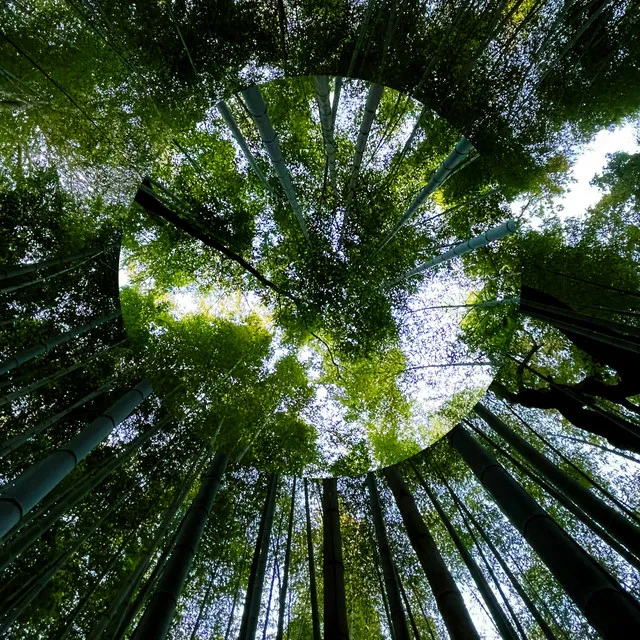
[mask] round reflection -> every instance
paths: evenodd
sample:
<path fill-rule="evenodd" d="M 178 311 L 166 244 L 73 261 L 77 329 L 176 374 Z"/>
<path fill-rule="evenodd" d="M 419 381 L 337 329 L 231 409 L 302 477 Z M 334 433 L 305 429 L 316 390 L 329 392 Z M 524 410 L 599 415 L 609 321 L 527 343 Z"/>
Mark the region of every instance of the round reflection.
<path fill-rule="evenodd" d="M 401 460 L 433 443 L 463 418 L 490 383 L 496 365 L 483 353 L 487 338 L 497 345 L 509 342 L 519 287 L 518 274 L 502 272 L 500 256 L 511 255 L 516 236 L 510 213 L 472 143 L 420 103 L 389 88 L 353 79 L 318 76 L 277 81 L 249 88 L 210 109 L 205 119 L 175 143 L 181 152 L 167 158 L 139 188 L 127 222 L 121 265 L 121 297 L 127 330 L 165 403 L 202 438 L 249 465 L 310 475 L 351 475 Z"/>

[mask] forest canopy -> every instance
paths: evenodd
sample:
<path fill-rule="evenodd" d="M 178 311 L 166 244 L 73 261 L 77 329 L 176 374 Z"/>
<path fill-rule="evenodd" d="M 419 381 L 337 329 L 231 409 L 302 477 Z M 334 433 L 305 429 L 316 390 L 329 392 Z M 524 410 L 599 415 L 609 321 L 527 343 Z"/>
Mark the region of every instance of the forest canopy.
<path fill-rule="evenodd" d="M 0 7 L 0 596 L 0 636 L 20 638 L 152 638 L 274 639 L 542 638 L 546 639 L 640 636 L 640 385 L 636 367 L 640 344 L 640 14 L 630 0 L 277 0 L 166 0 L 10 0 Z M 577 206 L 571 172 L 605 131 L 628 132 L 629 144 L 591 171 L 598 196 L 586 207 Z"/>
<path fill-rule="evenodd" d="M 122 296 L 125 326 L 135 341 L 160 393 L 171 393 L 170 404 L 209 438 L 216 432 L 220 448 L 249 446 L 247 460 L 258 466 L 285 459 L 288 446 L 296 449 L 298 473 L 362 473 L 373 466 L 392 464 L 427 446 L 456 424 L 439 413 L 447 406 L 460 418 L 486 390 L 494 363 L 478 352 L 472 358 L 461 339 L 460 321 L 466 304 L 482 304 L 481 292 L 490 279 L 492 300 L 506 305 L 499 322 L 515 322 L 519 277 L 500 274 L 499 255 L 512 252 L 511 228 L 479 251 L 487 264 L 470 278 L 462 267 L 471 255 L 454 255 L 426 269 L 421 266 L 510 219 L 510 212 L 496 184 L 482 171 L 476 150 L 444 121 L 407 96 L 373 83 L 321 76 L 271 82 L 219 102 L 185 137 L 192 151 L 172 155 L 138 191 L 123 237 L 123 277 L 129 282 Z M 257 382 L 276 374 L 280 381 L 263 410 L 233 418 L 234 406 L 247 404 L 247 394 L 265 396 Z M 238 327 L 238 332 L 268 332 L 268 349 L 260 353 L 219 328 L 221 319 Z M 229 404 L 218 392 L 228 382 L 242 394 Z M 301 398 L 284 376 L 306 378 L 306 391 Z M 299 438 L 292 438 L 282 421 L 285 404 L 289 419 L 299 426 Z M 255 379 L 241 379 L 244 367 L 255 369 Z M 198 343 L 197 353 L 183 345 L 185 339 Z M 251 425 L 250 438 L 241 435 L 243 424 Z"/>

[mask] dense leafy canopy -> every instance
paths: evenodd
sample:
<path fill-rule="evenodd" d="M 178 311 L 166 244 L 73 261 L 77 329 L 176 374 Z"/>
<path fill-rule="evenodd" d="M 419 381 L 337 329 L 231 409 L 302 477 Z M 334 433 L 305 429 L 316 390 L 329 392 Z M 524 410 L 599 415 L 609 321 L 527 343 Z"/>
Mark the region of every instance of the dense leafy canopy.
<path fill-rule="evenodd" d="M 184 390 L 171 401 L 186 402 L 189 395 L 221 412 L 217 386 L 227 380 L 236 361 L 248 366 L 233 341 L 220 334 L 217 348 L 201 333 L 207 321 L 215 332 L 216 314 L 257 331 L 260 321 L 273 338 L 272 351 L 255 356 L 273 362 L 280 352 L 297 361 L 316 400 L 295 405 L 309 438 L 317 429 L 320 446 L 310 472 L 318 474 L 330 464 L 333 472 L 359 473 L 374 465 L 399 461 L 443 434 L 430 432 L 439 406 L 459 391 L 457 386 L 435 387 L 426 401 L 429 368 L 464 367 L 467 386 L 477 387 L 476 399 L 487 385 L 487 374 L 473 375 L 474 367 L 489 363 L 465 358 L 465 346 L 458 344 L 455 319 L 435 322 L 427 306 L 430 300 L 464 302 L 489 274 L 496 297 L 517 293 L 517 282 L 505 282 L 487 266 L 470 282 L 456 262 L 395 283 L 403 273 L 510 216 L 495 184 L 479 170 L 474 179 L 463 179 L 464 167 L 460 167 L 391 240 L 389 235 L 415 197 L 439 169 L 459 137 L 444 121 L 396 91 L 348 79 L 330 80 L 316 77 L 274 82 L 259 87 L 266 115 L 275 134 L 282 165 L 273 163 L 258 119 L 248 117 L 250 94 L 233 96 L 195 126 L 188 156 L 178 154 L 142 187 L 125 228 L 124 274 L 134 288 L 123 297 L 125 319 L 150 369 L 166 379 L 156 385 L 159 393 L 179 383 L 171 379 L 185 354 L 172 326 L 191 333 L 203 365 L 199 369 L 190 358 L 189 378 L 177 373 Z M 236 442 L 239 425 L 262 425 L 261 416 L 248 414 L 221 426 L 221 444 L 232 428 Z M 218 420 L 192 416 L 203 432 L 217 429 Z M 507 251 L 512 238 L 481 251 L 488 254 Z M 171 325 L 167 311 L 178 319 L 186 305 L 192 313 L 179 324 Z M 233 377 L 233 384 L 259 389 L 254 382 Z M 272 438 L 274 452 L 289 437 Z M 472 150 L 467 162 L 478 168 L 477 153 Z M 374 90 L 379 100 L 373 110 L 369 107 Z M 252 446 L 254 462 L 265 458 Z M 151 342 L 143 336 L 146 331 L 160 338 Z M 177 216 L 184 234 L 171 224 Z M 157 300 L 159 316 L 152 313 L 153 300 Z M 363 129 L 368 108 L 371 124 Z M 140 290 L 144 305 L 133 293 Z M 474 217 L 467 215 L 473 201 Z M 474 396 L 466 397 L 469 410 Z"/>
<path fill-rule="evenodd" d="M 155 391 L 1 540 L 1 635 L 16 637 L 129 637 L 142 615 L 215 449 L 223 449 L 231 458 L 188 575 L 170 632 L 171 638 L 232 638 L 239 630 L 271 472 L 279 472 L 258 619 L 261 638 L 276 637 L 279 616 L 286 637 L 314 638 L 309 546 L 317 575 L 317 598 L 324 602 L 327 524 L 323 522 L 322 483 L 301 476 L 337 474 L 348 625 L 353 638 L 390 638 L 392 623 L 363 471 L 409 458 L 398 468 L 481 636 L 497 639 L 496 616 L 490 612 L 443 522 L 449 519 L 499 600 L 499 607 L 521 637 L 594 637 L 596 632 L 563 585 L 498 506 L 444 434 L 460 421 L 568 533 L 637 600 L 639 559 L 632 549 L 555 485 L 518 449 L 469 409 L 479 400 L 567 475 L 631 524 L 638 523 L 638 383 L 636 362 L 640 312 L 639 153 L 615 153 L 595 181 L 602 198 L 585 211 L 558 212 L 554 198 L 565 190 L 579 149 L 601 128 L 636 123 L 640 106 L 638 12 L 632 2 L 514 0 L 405 2 L 399 0 L 122 2 L 110 0 L 11 0 L 0 8 L 0 290 L 0 347 L 3 364 L 39 343 L 46 350 L 0 376 L 2 505 L 12 481 L 81 432 L 148 373 Z M 384 473 L 375 474 L 407 624 L 415 637 L 446 637 L 447 629 Z M 385 283 L 512 216 L 519 222 L 517 234 L 390 288 Z M 426 199 L 414 217 L 382 248 L 398 220 L 464 134 L 476 151 Z M 290 179 L 274 164 L 260 134 L 246 90 L 259 85 Z M 121 304 L 124 314 L 49 348 L 48 340 L 106 315 Z M 224 99 L 260 171 L 255 171 L 217 106 Z M 323 77 L 338 111 L 330 140 Z M 366 105 L 375 103 L 374 117 L 364 128 Z"/>

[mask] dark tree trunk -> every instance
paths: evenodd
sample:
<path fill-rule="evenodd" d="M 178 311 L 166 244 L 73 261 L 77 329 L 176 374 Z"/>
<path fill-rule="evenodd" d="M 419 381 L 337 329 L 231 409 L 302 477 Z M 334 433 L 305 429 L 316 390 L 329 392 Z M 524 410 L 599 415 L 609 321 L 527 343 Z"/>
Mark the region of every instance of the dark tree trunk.
<path fill-rule="evenodd" d="M 494 380 L 489 387 L 497 395 L 508 402 L 520 404 L 528 408 L 556 409 L 565 418 L 575 426 L 588 432 L 606 438 L 614 447 L 640 454 L 640 437 L 634 432 L 638 429 L 633 424 L 623 420 L 610 418 L 605 412 L 598 412 L 585 408 L 581 402 L 572 396 L 570 392 L 565 393 L 559 384 L 544 390 L 524 389 L 517 393 L 511 392 L 500 383 Z M 629 426 L 620 425 L 621 421 Z"/>
<path fill-rule="evenodd" d="M 497 433 L 526 459 L 547 481 L 556 486 L 558 490 L 572 500 L 592 518 L 635 555 L 640 558 L 640 528 L 631 522 L 623 515 L 607 504 L 571 477 L 567 475 L 552 462 L 528 443 L 499 418 L 479 402 L 475 408 L 476 413 Z"/>
<path fill-rule="evenodd" d="M 238 640 L 254 640 L 257 628 L 258 620 L 266 567 L 274 513 L 278 481 L 278 475 L 272 474 L 269 479 L 268 488 L 265 503 L 260 522 L 250 573 L 240 631 Z"/>
<path fill-rule="evenodd" d="M 199 225 L 186 220 L 165 206 L 153 193 L 149 182 L 144 182 L 136 193 L 135 200 L 145 210 L 161 218 L 212 248 L 236 263 L 253 276 L 263 285 L 276 293 L 293 300 L 292 295 L 283 290 L 264 276 L 241 256 L 208 233 L 201 229 Z"/>
<path fill-rule="evenodd" d="M 460 454 L 515 527 L 532 547 L 574 601 L 590 623 L 605 640 L 618 640 L 622 637 L 632 637 L 640 635 L 640 607 L 633 597 L 629 594 L 562 529 L 487 452 L 468 431 L 458 426 L 448 434 L 449 442 Z"/>
<path fill-rule="evenodd" d="M 479 640 L 479 636 L 464 603 L 462 596 L 421 516 L 416 504 L 397 467 L 385 468 L 384 473 L 391 489 L 400 512 L 410 541 L 414 549 L 433 592 L 438 607 L 451 638 L 455 640 Z"/>
<path fill-rule="evenodd" d="M 71 440 L 60 449 L 39 462 L 18 478 L 2 489 L 2 496 L 0 496 L 0 538 L 16 525 L 26 512 L 30 510 L 43 498 L 65 477 L 101 442 L 152 392 L 151 384 L 147 380 L 143 380 Z"/>
<path fill-rule="evenodd" d="M 588 396 L 597 397 L 619 404 L 628 410 L 636 413 L 640 413 L 640 407 L 627 400 L 627 398 L 640 394 L 640 377 L 636 376 L 631 377 L 627 375 L 616 384 L 607 384 L 593 376 L 588 376 L 574 386 L 575 391 L 579 392 Z"/>
<path fill-rule="evenodd" d="M 296 483 L 296 476 L 293 479 L 291 502 L 288 526 L 287 539 L 283 571 L 283 580 L 280 591 L 278 624 L 276 640 L 282 640 L 284 631 L 284 618 L 286 607 L 286 599 L 288 591 L 289 574 L 291 555 L 291 547 L 295 505 Z"/>
<path fill-rule="evenodd" d="M 61 517 L 81 501 L 94 489 L 98 486 L 115 470 L 119 468 L 136 454 L 141 446 L 151 438 L 168 421 L 160 420 L 153 426 L 126 445 L 120 455 L 111 459 L 95 473 L 84 479 L 76 487 L 71 487 L 69 493 L 65 494 L 57 503 L 52 503 L 44 516 L 37 522 L 23 532 L 19 532 L 5 546 L 0 554 L 0 571 L 7 567 L 16 557 L 47 532 Z M 36 515 L 43 515 L 40 511 Z"/>
<path fill-rule="evenodd" d="M 337 480 L 333 478 L 324 478 L 323 483 L 322 505 L 323 511 L 323 536 L 324 562 L 323 567 L 324 589 L 324 640 L 349 640 L 347 613 L 345 593 L 344 573 L 337 489 Z"/>
<path fill-rule="evenodd" d="M 182 521 L 173 551 L 166 563 L 157 586 L 134 633 L 132 638 L 152 638 L 160 640 L 166 637 L 181 593 L 188 576 L 191 565 L 206 525 L 229 459 L 225 454 L 219 452 L 214 455 L 214 460 L 203 476 L 202 484 L 197 495 Z"/>
<path fill-rule="evenodd" d="M 517 633 L 507 618 L 484 575 L 463 542 L 434 494 L 415 465 L 411 462 L 412 467 L 420 484 L 427 494 L 462 558 L 465 565 L 469 571 L 497 626 L 502 638 L 506 640 L 519 640 Z"/>
<path fill-rule="evenodd" d="M 558 640 L 553 632 L 538 610 L 535 605 L 513 573 L 508 565 L 484 529 L 463 502 L 455 493 L 447 483 L 445 479 L 441 476 L 442 481 L 461 513 L 467 529 L 478 549 L 481 553 L 481 548 L 469 523 L 471 523 L 476 528 L 494 556 L 512 585 L 541 629 L 544 635 L 547 640 Z"/>
<path fill-rule="evenodd" d="M 535 375 L 540 379 L 548 383 L 552 389 L 559 391 L 564 395 L 585 406 L 607 419 L 616 423 L 626 431 L 633 433 L 640 438 L 640 427 L 637 423 L 629 421 L 600 407 L 589 393 L 585 392 L 585 388 L 593 390 L 593 378 L 586 378 L 576 385 L 558 384 L 549 377 L 542 374 L 523 361 L 520 365 Z M 620 400 L 619 404 L 636 413 L 640 413 L 640 407 L 633 404 L 628 401 L 617 398 Z M 604 398 L 608 400 L 607 395 L 611 395 L 605 393 Z M 516 362 L 519 362 L 511 356 L 508 356 Z M 608 388 L 614 388 L 607 385 L 601 385 Z"/>
<path fill-rule="evenodd" d="M 365 476 L 369 494 L 375 534 L 380 558 L 386 593 L 389 604 L 390 613 L 393 629 L 394 640 L 409 640 L 409 634 L 403 608 L 401 595 L 383 516 L 375 475 L 370 472 Z"/>
<path fill-rule="evenodd" d="M 265 618 L 265 622 L 263 626 L 262 640 L 266 640 L 266 636 L 269 628 L 269 618 L 271 607 L 274 586 L 276 578 L 278 579 L 279 591 L 281 586 L 280 570 L 279 565 L 279 559 L 281 539 L 281 534 L 280 536 L 282 522 L 284 518 L 284 510 L 281 510 L 280 517 L 277 525 L 275 547 L 273 551 L 273 565 Z"/>
<path fill-rule="evenodd" d="M 308 482 L 305 477 L 304 481 L 306 524 L 306 530 L 307 548 L 309 568 L 309 583 L 313 636 L 313 640 L 320 640 L 321 638 L 316 580 L 314 555 L 312 537 L 312 530 L 310 514 L 308 487 Z"/>
<path fill-rule="evenodd" d="M 472 425 L 474 430 L 517 469 L 532 481 L 541 487 L 579 520 L 589 528 L 614 550 L 627 560 L 631 565 L 640 570 L 640 561 L 623 545 L 614 538 L 575 503 L 564 494 L 559 491 L 543 477 L 523 464 L 481 430 Z"/>

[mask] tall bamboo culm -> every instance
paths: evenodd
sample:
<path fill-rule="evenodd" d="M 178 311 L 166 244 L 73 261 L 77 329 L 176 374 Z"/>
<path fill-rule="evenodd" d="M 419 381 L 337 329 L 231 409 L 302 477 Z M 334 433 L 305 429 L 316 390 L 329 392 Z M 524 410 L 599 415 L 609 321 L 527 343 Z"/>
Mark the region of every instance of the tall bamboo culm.
<path fill-rule="evenodd" d="M 324 640 L 349 640 L 347 612 L 345 593 L 344 571 L 336 478 L 324 478 L 323 482 L 322 506 L 323 514 L 323 540 L 324 560 L 323 567 L 324 589 Z"/>
<path fill-rule="evenodd" d="M 173 551 L 166 562 L 158 584 L 132 637 L 133 639 L 152 638 L 159 640 L 165 638 L 169 630 L 181 592 L 186 582 L 193 559 L 196 553 L 227 466 L 228 458 L 223 452 L 217 452 L 210 467 L 206 471 L 199 491 L 181 523 Z"/>
<path fill-rule="evenodd" d="M 479 640 L 479 636 L 474 626 L 461 594 L 424 521 L 412 496 L 397 466 L 385 468 L 384 474 L 391 489 L 400 512 L 411 544 L 414 549 L 432 590 L 439 610 L 450 636 L 456 640 Z"/>
<path fill-rule="evenodd" d="M 640 637 L 640 607 L 633 597 L 629 594 L 555 522 L 478 442 L 467 430 L 458 425 L 447 435 L 451 446 L 456 449 L 511 522 L 541 558 L 591 624 L 605 640 L 618 640 L 623 637 Z"/>
<path fill-rule="evenodd" d="M 0 502 L 0 538 L 6 534 L 12 527 L 65 477 L 101 442 L 153 391 L 149 380 L 143 380 L 84 429 L 74 438 L 68 442 L 60 449 L 32 467 L 12 482 L 1 489 Z"/>
<path fill-rule="evenodd" d="M 388 539 L 375 476 L 371 471 L 366 475 L 366 482 L 369 493 L 369 497 L 375 534 L 384 580 L 385 589 L 389 605 L 389 614 L 393 631 L 394 640 L 409 640 L 409 634 L 405 614 L 402 603 L 401 593 Z"/>
<path fill-rule="evenodd" d="M 278 483 L 278 474 L 270 474 L 266 498 L 261 518 L 251 566 L 239 636 L 238 640 L 254 640 L 256 634 L 263 588 L 274 514 Z"/>

